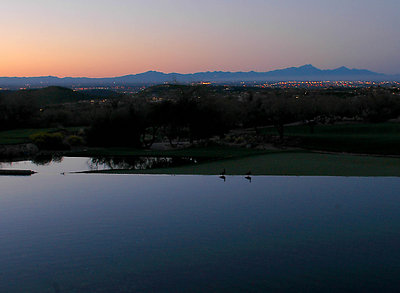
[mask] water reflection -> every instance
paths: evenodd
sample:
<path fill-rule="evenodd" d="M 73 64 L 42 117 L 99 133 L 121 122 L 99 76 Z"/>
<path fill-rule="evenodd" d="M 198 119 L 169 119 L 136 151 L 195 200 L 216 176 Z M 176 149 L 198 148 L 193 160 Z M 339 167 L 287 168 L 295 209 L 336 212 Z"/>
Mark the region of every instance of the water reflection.
<path fill-rule="evenodd" d="M 32 160 L 8 162 L 0 162 L 0 168 L 13 170 L 17 169 L 26 170 L 33 170 L 39 173 L 54 174 L 73 172 L 98 170 L 121 169 L 127 169 L 142 170 L 158 168 L 165 168 L 198 163 L 198 159 L 190 157 L 147 157 L 143 156 L 133 157 L 96 157 L 92 158 L 86 157 L 66 157 L 51 155 L 47 156 L 39 156 Z"/>
<path fill-rule="evenodd" d="M 63 160 L 63 156 L 57 155 L 40 155 L 31 160 L 33 164 L 43 166 L 47 166 L 51 164 L 52 163 L 61 163 Z"/>
<path fill-rule="evenodd" d="M 400 258 L 400 214 L 400 178 L 291 177 L 259 177 L 250 184 L 241 176 L 229 176 L 225 184 L 216 176 L 133 176 L 85 175 L 61 176 L 44 175 L 25 178 L 0 178 L 0 292 L 14 293 L 19 292 L 41 293 L 52 292 L 339 292 L 399 292 Z"/>
<path fill-rule="evenodd" d="M 99 168 L 104 169 L 125 169 L 142 170 L 158 168 L 165 168 L 179 166 L 181 165 L 197 163 L 197 159 L 189 157 L 145 157 L 112 157 L 111 158 L 101 157 L 92 158 L 89 165 L 90 170 L 98 170 Z"/>

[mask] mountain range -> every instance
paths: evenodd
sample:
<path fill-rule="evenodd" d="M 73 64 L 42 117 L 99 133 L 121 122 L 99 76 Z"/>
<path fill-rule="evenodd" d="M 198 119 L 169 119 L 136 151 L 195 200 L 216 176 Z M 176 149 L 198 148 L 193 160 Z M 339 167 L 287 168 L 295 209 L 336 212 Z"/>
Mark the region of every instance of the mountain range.
<path fill-rule="evenodd" d="M 75 86 L 109 86 L 138 85 L 168 83 L 186 83 L 201 82 L 224 83 L 255 82 L 290 81 L 336 81 L 340 80 L 351 81 L 400 81 L 400 75 L 389 75 L 378 73 L 363 69 L 350 69 L 346 67 L 341 67 L 334 69 L 321 70 L 309 64 L 298 67 L 293 67 L 265 72 L 257 72 L 253 71 L 245 72 L 226 72 L 222 71 L 206 72 L 201 72 L 189 74 L 171 73 L 165 73 L 154 71 L 150 71 L 138 74 L 107 78 L 69 77 L 60 78 L 53 76 L 31 77 L 0 77 L 0 87 L 22 87 L 27 86 L 31 87 L 60 86 L 70 87 Z"/>

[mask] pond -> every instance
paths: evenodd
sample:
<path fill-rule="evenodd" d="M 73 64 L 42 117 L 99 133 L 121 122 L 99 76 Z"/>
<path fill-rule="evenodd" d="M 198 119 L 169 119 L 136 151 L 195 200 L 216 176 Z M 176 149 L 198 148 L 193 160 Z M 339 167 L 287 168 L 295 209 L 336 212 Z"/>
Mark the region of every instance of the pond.
<path fill-rule="evenodd" d="M 62 175 L 39 174 L 29 177 L 0 177 L 0 292 L 209 292 L 398 292 L 400 285 L 400 213 L 400 178 L 294 177 L 257 176 L 250 182 L 241 176 L 227 176 L 225 182 L 216 176 L 80 175 Z"/>
<path fill-rule="evenodd" d="M 160 157 L 142 156 L 120 157 L 65 157 L 45 156 L 43 157 L 39 157 L 33 160 L 29 160 L 8 162 L 0 162 L 0 169 L 15 170 L 32 170 L 39 173 L 50 174 L 56 174 L 72 172 L 76 172 L 100 170 L 121 169 L 128 169 L 143 170 L 157 168 L 162 168 L 179 166 L 187 164 L 196 164 L 201 159 L 189 157 Z"/>

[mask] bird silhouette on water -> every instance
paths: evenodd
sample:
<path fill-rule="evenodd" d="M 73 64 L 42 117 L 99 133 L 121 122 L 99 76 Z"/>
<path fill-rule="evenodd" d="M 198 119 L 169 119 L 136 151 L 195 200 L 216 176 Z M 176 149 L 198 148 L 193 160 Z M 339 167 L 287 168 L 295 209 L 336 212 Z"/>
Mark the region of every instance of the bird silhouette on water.
<path fill-rule="evenodd" d="M 245 179 L 247 179 L 251 184 L 252 179 L 251 176 L 252 174 L 250 170 L 246 173 Z"/>
<path fill-rule="evenodd" d="M 222 171 L 221 173 L 220 171 L 220 175 L 219 178 L 224 180 L 224 183 L 226 181 L 226 177 L 225 176 L 226 172 L 225 167 Z"/>

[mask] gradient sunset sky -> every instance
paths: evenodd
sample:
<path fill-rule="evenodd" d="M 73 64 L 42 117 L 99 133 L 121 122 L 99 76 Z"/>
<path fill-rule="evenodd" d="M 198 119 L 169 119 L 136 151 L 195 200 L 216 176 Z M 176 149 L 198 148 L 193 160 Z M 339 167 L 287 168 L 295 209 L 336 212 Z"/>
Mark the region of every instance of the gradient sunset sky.
<path fill-rule="evenodd" d="M 320 68 L 335 68 L 343 65 L 352 68 L 364 68 L 383 73 L 400 73 L 400 0 L 392 0 L 200 0 L 33 0 L 2 0 L 0 23 L 0 76 L 39 76 L 44 75 L 106 77 L 138 73 L 150 70 L 185 73 L 220 70 L 227 71 L 265 71 L 310 63 Z"/>

